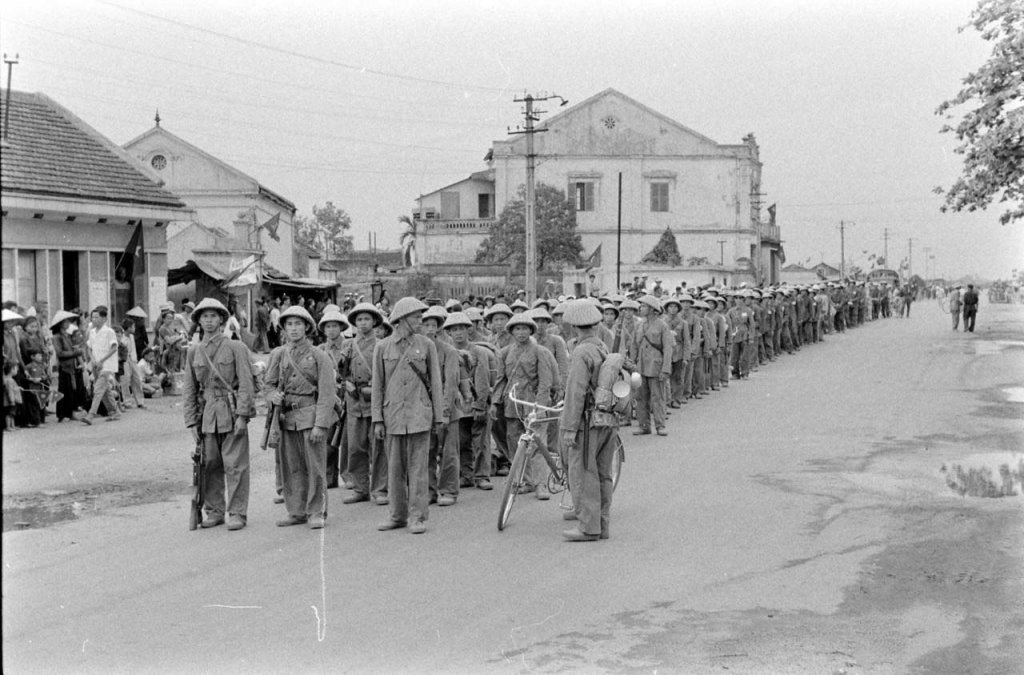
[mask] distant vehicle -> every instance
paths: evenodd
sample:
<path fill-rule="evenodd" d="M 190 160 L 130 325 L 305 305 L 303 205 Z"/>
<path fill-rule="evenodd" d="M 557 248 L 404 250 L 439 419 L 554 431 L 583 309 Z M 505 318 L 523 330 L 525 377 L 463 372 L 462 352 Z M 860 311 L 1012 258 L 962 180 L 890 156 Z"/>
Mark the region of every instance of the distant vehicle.
<path fill-rule="evenodd" d="M 900 277 L 899 273 L 893 270 L 885 269 L 877 269 L 868 273 L 867 278 L 868 282 L 881 283 L 888 283 L 892 286 L 900 286 Z"/>

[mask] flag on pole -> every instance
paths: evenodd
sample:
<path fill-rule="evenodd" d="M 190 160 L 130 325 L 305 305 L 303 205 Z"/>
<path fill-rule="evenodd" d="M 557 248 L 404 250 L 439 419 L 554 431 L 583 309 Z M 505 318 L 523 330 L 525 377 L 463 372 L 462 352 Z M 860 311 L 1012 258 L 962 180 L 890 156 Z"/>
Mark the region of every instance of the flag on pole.
<path fill-rule="evenodd" d="M 115 278 L 119 278 L 121 269 L 126 274 L 125 279 L 131 280 L 145 273 L 145 256 L 142 220 L 136 224 L 136 228 L 125 249 L 119 258 L 115 267 Z"/>
<path fill-rule="evenodd" d="M 586 272 L 595 267 L 600 267 L 602 264 L 601 258 L 602 258 L 602 244 L 599 244 L 590 256 L 586 259 Z"/>
<path fill-rule="evenodd" d="M 261 226 L 263 228 L 267 230 L 269 236 L 275 241 L 280 242 L 280 239 L 277 232 L 280 221 L 280 213 L 276 213 Z"/>

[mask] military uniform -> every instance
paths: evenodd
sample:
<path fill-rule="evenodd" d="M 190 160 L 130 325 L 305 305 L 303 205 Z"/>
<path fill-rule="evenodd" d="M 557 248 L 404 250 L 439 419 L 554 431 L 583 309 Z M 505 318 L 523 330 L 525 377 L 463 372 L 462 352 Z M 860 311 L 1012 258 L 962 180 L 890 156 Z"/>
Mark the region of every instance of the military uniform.
<path fill-rule="evenodd" d="M 372 374 L 372 357 L 378 341 L 371 330 L 367 335 L 358 334 L 344 341 L 338 363 L 340 378 L 352 386 L 344 386 L 345 394 L 344 399 L 346 415 L 345 428 L 348 452 L 346 470 L 353 485 L 352 501 L 361 496 L 367 496 L 382 503 L 388 496 L 388 477 L 387 460 L 382 443 L 374 438 L 372 432 L 372 414 L 370 397 Z"/>
<path fill-rule="evenodd" d="M 436 347 L 432 341 L 420 335 L 400 335 L 396 333 L 378 343 L 373 355 L 372 390 L 372 419 L 374 423 L 383 423 L 386 433 L 390 522 L 395 526 L 404 526 L 411 519 L 417 523 L 426 521 L 429 514 L 429 472 L 428 467 L 430 435 L 436 423 L 446 421 L 442 411 L 442 387 L 440 365 Z"/>
<path fill-rule="evenodd" d="M 510 462 L 518 446 L 519 439 L 525 430 L 521 417 L 525 412 L 517 408 L 508 395 L 515 387 L 515 398 L 550 406 L 553 386 L 558 376 L 553 356 L 548 360 L 545 356 L 551 353 L 538 346 L 532 338 L 523 345 L 514 342 L 500 351 L 497 360 L 498 369 L 495 390 L 496 417 L 504 417 L 507 458 Z M 530 461 L 526 479 L 528 485 L 535 487 L 543 472 L 542 465 L 546 468 L 543 457 L 535 455 Z M 544 442 L 546 434 L 539 434 L 539 442 Z"/>
<path fill-rule="evenodd" d="M 666 324 L 673 333 L 674 341 L 671 360 L 672 364 L 672 370 L 670 376 L 670 396 L 669 406 L 678 407 L 683 401 L 683 377 L 686 365 L 686 358 L 688 354 L 690 334 L 689 323 L 681 312 L 676 314 L 667 314 L 665 318 Z"/>
<path fill-rule="evenodd" d="M 202 434 L 205 489 L 204 503 L 207 517 L 211 522 L 222 521 L 226 513 L 246 521 L 250 480 L 249 433 L 234 433 L 235 417 L 251 418 L 253 414 L 254 387 L 248 350 L 241 342 L 228 340 L 220 330 L 189 349 L 186 355 L 183 401 L 185 424 L 189 427 L 197 426 Z"/>
<path fill-rule="evenodd" d="M 348 452 L 348 445 L 343 428 L 341 434 L 337 433 L 339 427 L 344 427 L 344 420 L 340 419 L 328 430 L 327 471 L 327 478 L 328 488 L 338 487 L 339 475 L 347 483 L 350 479 L 347 468 Z M 334 340 L 327 338 L 318 348 L 325 352 L 334 365 L 337 373 L 338 365 L 345 338 L 340 336 Z M 340 440 L 334 446 L 330 441 L 336 437 Z M 342 395 L 339 390 L 337 394 L 340 400 Z"/>
<path fill-rule="evenodd" d="M 613 426 L 594 426 L 589 407 L 593 403 L 587 392 L 596 389 L 599 370 L 606 355 L 605 345 L 598 337 L 588 337 L 581 341 L 571 355 L 565 394 L 565 407 L 560 418 L 562 438 L 572 435 L 574 443 L 566 449 L 570 487 L 573 497 L 573 508 L 579 530 L 588 539 L 609 538 L 610 510 L 614 488 L 611 471 L 614 455 L 617 450 L 617 428 Z M 605 419 L 610 422 L 615 419 L 615 415 L 605 415 Z"/>
<path fill-rule="evenodd" d="M 667 324 L 653 310 L 636 332 L 631 359 L 636 365 L 642 379 L 638 394 L 637 418 L 640 433 L 650 433 L 651 416 L 659 433 L 663 433 L 666 420 L 664 386 L 672 372 L 672 354 L 674 338 Z"/>
<path fill-rule="evenodd" d="M 458 497 L 460 484 L 459 422 L 454 415 L 459 407 L 459 384 L 461 367 L 458 351 L 447 341 L 441 339 L 440 325 L 434 340 L 441 375 L 442 419 L 446 426 L 442 446 L 436 434 L 431 434 L 428 462 L 429 472 L 428 487 L 432 503 L 440 497 L 449 497 L 452 501 Z"/>
<path fill-rule="evenodd" d="M 267 394 L 278 389 L 284 396 L 280 411 L 281 441 L 278 451 L 285 507 L 293 523 L 316 519 L 322 523 L 327 511 L 326 469 L 326 433 L 337 420 L 336 407 L 336 382 L 335 365 L 326 353 L 316 348 L 306 338 L 296 343 L 289 343 L 275 349 L 271 354 L 264 380 Z M 314 426 L 324 430 L 325 439 L 315 442 L 310 438 Z"/>

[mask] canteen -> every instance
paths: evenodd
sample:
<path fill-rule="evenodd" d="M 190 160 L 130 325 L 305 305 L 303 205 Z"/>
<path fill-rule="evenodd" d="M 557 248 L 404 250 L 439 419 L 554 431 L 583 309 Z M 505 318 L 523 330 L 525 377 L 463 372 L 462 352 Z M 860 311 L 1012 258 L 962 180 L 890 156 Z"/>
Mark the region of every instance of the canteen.
<path fill-rule="evenodd" d="M 612 387 L 612 392 L 615 397 L 620 398 L 624 398 L 630 396 L 632 387 L 631 383 L 632 377 L 630 381 L 623 380 L 619 380 L 614 383 Z"/>
<path fill-rule="evenodd" d="M 630 377 L 630 381 L 632 388 L 637 389 L 639 388 L 642 382 L 642 378 L 639 372 L 633 372 Z"/>

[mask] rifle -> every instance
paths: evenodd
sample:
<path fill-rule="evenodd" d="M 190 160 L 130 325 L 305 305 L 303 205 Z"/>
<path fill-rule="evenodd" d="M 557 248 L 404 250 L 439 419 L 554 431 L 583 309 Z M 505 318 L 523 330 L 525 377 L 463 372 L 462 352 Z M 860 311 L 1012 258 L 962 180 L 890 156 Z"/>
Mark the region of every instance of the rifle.
<path fill-rule="evenodd" d="M 280 426 L 279 421 L 280 411 L 280 407 L 273 404 L 268 412 L 265 427 L 260 445 L 261 449 L 265 451 L 268 447 L 275 450 L 279 447 L 280 441 Z"/>
<path fill-rule="evenodd" d="M 203 518 L 202 513 L 205 496 L 205 481 L 204 474 L 205 465 L 203 447 L 203 437 L 200 432 L 192 455 L 193 465 L 192 485 L 193 489 L 191 500 L 189 522 L 189 531 L 196 530 L 201 523 Z"/>

